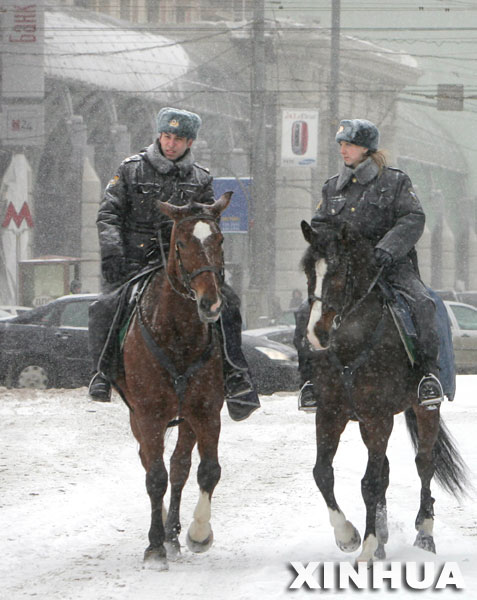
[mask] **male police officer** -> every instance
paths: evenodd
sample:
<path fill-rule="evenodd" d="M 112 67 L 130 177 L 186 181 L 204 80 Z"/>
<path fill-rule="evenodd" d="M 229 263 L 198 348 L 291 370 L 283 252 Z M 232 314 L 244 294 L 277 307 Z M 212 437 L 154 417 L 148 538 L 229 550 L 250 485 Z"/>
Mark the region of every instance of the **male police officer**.
<path fill-rule="evenodd" d="M 94 400 L 109 401 L 111 392 L 110 375 L 103 372 L 108 370 L 104 349 L 117 304 L 109 300 L 123 283 L 147 267 L 152 255 L 157 258 L 157 239 L 161 240 L 164 250 L 168 252 L 172 223 L 157 207 L 162 202 L 184 205 L 191 201 L 208 204 L 214 203 L 213 179 L 208 170 L 194 162 L 191 149 L 201 124 L 201 118 L 196 114 L 188 111 L 167 107 L 160 110 L 157 116 L 157 139 L 143 151 L 124 160 L 107 187 L 98 212 L 97 223 L 101 252 L 101 266 L 106 296 L 102 296 L 90 309 L 90 348 L 97 371 L 90 384 L 89 393 Z M 220 326 L 224 343 L 224 369 L 227 405 L 231 418 L 238 421 L 245 419 L 261 405 L 250 377 L 247 364 L 241 349 L 241 319 L 238 296 L 225 282 L 221 290 L 225 300 Z"/>

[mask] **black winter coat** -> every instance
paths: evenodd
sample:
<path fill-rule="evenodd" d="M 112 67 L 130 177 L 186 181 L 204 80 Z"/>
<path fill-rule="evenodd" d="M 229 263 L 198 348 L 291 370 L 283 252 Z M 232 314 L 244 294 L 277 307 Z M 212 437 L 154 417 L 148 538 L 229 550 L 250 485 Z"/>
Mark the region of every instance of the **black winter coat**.
<path fill-rule="evenodd" d="M 112 256 L 125 256 L 129 272 L 138 271 L 147 264 L 150 251 L 155 247 L 159 230 L 167 251 L 172 223 L 158 208 L 159 204 L 166 201 L 178 205 L 186 205 L 189 199 L 207 204 L 214 203 L 213 179 L 208 170 L 195 163 L 189 149 L 179 160 L 172 162 L 163 156 L 156 141 L 143 151 L 124 160 L 121 164 L 115 176 L 108 184 L 98 212 L 97 223 L 102 260 Z"/>
<path fill-rule="evenodd" d="M 424 231 L 425 217 L 422 207 L 413 189 L 411 181 L 405 173 L 395 168 L 385 167 L 381 173 L 373 160 L 369 158 L 354 169 L 343 166 L 339 174 L 327 180 L 322 188 L 322 200 L 311 222 L 314 228 L 319 229 L 322 224 L 337 224 L 345 222 L 356 225 L 362 233 L 374 242 L 376 246 L 388 252 L 393 258 L 395 263 L 409 262 L 409 258 L 415 253 L 414 247 Z"/>

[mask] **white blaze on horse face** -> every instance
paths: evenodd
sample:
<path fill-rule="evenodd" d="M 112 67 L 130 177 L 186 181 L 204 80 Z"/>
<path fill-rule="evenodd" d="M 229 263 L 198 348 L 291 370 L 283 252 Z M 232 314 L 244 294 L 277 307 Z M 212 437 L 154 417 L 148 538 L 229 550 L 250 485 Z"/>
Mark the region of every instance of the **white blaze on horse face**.
<path fill-rule="evenodd" d="M 202 221 L 198 221 L 194 227 L 193 234 L 202 243 L 213 233 L 211 227 L 209 223 Z"/>
<path fill-rule="evenodd" d="M 312 305 L 310 316 L 307 327 L 307 338 L 313 348 L 317 350 L 321 350 L 325 349 L 320 343 L 314 332 L 314 328 L 316 324 L 320 319 L 322 315 L 322 304 L 321 300 L 315 300 Z M 321 297 L 322 291 L 323 280 L 327 267 L 325 261 L 319 261 L 316 266 L 317 283 L 315 292 L 318 297 Z"/>

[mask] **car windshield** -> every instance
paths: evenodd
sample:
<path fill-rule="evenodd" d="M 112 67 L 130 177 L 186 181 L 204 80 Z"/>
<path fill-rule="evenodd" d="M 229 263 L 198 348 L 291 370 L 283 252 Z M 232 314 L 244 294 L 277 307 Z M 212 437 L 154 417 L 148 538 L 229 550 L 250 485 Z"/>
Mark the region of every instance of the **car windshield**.
<path fill-rule="evenodd" d="M 451 305 L 451 308 L 455 316 L 457 321 L 460 328 L 466 330 L 477 330 L 477 310 L 465 306 Z"/>

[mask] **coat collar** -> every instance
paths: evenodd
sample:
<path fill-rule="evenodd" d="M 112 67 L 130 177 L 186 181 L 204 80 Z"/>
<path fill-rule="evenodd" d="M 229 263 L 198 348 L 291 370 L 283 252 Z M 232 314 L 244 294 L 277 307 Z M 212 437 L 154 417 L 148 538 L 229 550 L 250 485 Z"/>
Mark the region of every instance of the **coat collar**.
<path fill-rule="evenodd" d="M 341 191 L 346 186 L 353 176 L 354 176 L 361 185 L 365 185 L 374 179 L 379 174 L 379 166 L 369 157 L 354 169 L 349 167 L 344 164 L 341 166 L 337 183 L 336 191 Z"/>
<path fill-rule="evenodd" d="M 172 174 L 173 172 L 178 170 L 182 177 L 188 174 L 192 169 L 194 162 L 194 158 L 189 148 L 182 157 L 175 161 L 172 161 L 166 158 L 160 151 L 157 140 L 147 148 L 146 153 L 147 159 L 158 172 L 162 174 Z"/>

